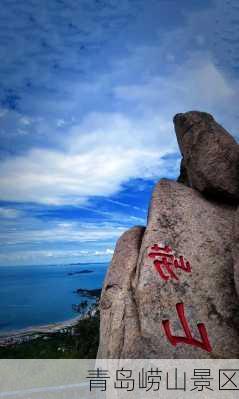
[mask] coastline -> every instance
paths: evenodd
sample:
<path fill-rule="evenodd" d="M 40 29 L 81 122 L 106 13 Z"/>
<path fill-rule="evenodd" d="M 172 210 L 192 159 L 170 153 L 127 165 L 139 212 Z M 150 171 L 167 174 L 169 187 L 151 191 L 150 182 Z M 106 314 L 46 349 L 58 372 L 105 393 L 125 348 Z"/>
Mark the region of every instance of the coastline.
<path fill-rule="evenodd" d="M 16 343 L 20 343 L 27 342 L 34 339 L 38 338 L 44 334 L 49 334 L 57 332 L 66 332 L 65 330 L 73 327 L 78 324 L 78 322 L 86 317 L 85 315 L 81 315 L 61 322 L 49 323 L 44 325 L 34 326 L 30 326 L 26 328 L 14 330 L 7 332 L 0 333 L 0 346 L 4 346 L 11 345 Z"/>

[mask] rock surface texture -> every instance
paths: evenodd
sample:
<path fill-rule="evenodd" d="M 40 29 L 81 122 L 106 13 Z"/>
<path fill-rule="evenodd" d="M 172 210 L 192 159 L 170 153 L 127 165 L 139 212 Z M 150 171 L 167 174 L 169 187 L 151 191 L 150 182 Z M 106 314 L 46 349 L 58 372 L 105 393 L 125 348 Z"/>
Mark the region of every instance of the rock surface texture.
<path fill-rule="evenodd" d="M 183 162 L 179 182 L 162 179 L 155 187 L 150 204 L 146 229 L 142 227 L 135 227 L 124 233 L 117 243 L 112 262 L 105 280 L 101 300 L 101 324 L 98 358 L 239 358 L 239 256 L 239 211 L 237 205 L 239 176 L 238 172 L 238 144 L 209 114 L 193 111 L 176 115 L 174 120 L 178 141 L 183 157 Z"/>
<path fill-rule="evenodd" d="M 238 202 L 239 198 L 239 146 L 231 135 L 221 126 L 216 122 L 210 114 L 195 111 L 182 114 L 177 114 L 174 118 L 174 122 L 178 143 L 183 157 L 180 177 L 182 182 L 209 196 L 215 197 L 218 200 Z"/>

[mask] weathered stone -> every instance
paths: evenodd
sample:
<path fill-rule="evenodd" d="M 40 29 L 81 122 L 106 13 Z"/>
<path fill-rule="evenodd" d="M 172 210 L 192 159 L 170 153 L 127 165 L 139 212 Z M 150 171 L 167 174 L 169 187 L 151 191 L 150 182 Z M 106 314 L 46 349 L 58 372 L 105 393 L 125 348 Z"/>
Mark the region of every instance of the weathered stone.
<path fill-rule="evenodd" d="M 101 322 L 99 358 L 239 358 L 239 207 L 237 211 L 239 196 L 239 147 L 235 141 L 209 114 L 192 111 L 188 113 L 175 115 L 174 120 L 178 141 L 183 157 L 178 182 L 163 179 L 156 185 L 150 205 L 146 230 L 141 227 L 134 228 L 125 233 L 118 242 L 110 268 L 107 275 L 101 298 Z"/>
<path fill-rule="evenodd" d="M 184 184 L 185 185 L 190 187 L 190 184 L 187 173 L 187 170 L 184 164 L 184 160 L 182 158 L 180 166 L 180 174 L 177 180 L 179 182 Z"/>
<path fill-rule="evenodd" d="M 238 299 L 234 285 L 233 266 L 231 242 L 233 234 L 233 223 L 235 212 L 234 206 L 209 202 L 199 193 L 179 183 L 162 179 L 155 189 L 151 203 L 146 231 L 142 228 L 135 228 L 124 234 L 119 241 L 105 283 L 101 300 L 101 337 L 98 357 L 105 358 L 237 358 L 239 354 L 239 314 Z M 161 277 L 154 264 L 154 259 L 149 257 L 150 248 L 155 244 L 173 248 L 176 259 L 182 255 L 190 264 L 192 269 L 190 273 L 178 268 L 171 267 L 178 279 L 171 278 L 166 281 Z M 176 304 L 183 304 L 187 320 L 193 337 L 199 341 L 201 340 L 197 324 L 201 323 L 205 325 L 212 351 L 184 343 L 179 343 L 174 347 L 168 340 L 163 327 L 163 320 L 170 320 L 172 335 L 184 337 L 185 333 L 176 312 Z M 163 267 L 163 273 L 169 278 L 171 274 Z"/>
<path fill-rule="evenodd" d="M 125 352 L 130 358 L 134 358 L 134 352 L 138 353 L 138 349 L 139 334 L 137 312 L 132 294 L 131 283 L 135 273 L 139 252 L 145 228 L 137 226 L 124 233 L 117 243 L 112 261 L 106 277 L 101 297 L 100 305 L 101 315 L 100 338 L 100 343 L 98 353 L 98 358 L 123 358 Z"/>
<path fill-rule="evenodd" d="M 178 142 L 183 158 L 182 163 L 183 178 L 182 182 L 185 183 L 185 175 L 187 184 L 205 194 L 224 201 L 230 201 L 239 202 L 239 146 L 231 135 L 221 126 L 217 123 L 211 115 L 204 112 L 193 111 L 175 115 L 174 122 Z"/>
<path fill-rule="evenodd" d="M 234 286 L 231 244 L 235 211 L 233 206 L 209 202 L 198 192 L 179 183 L 162 179 L 155 189 L 151 203 L 147 226 L 142 242 L 134 284 L 134 294 L 137 306 L 139 327 L 144 349 L 143 358 L 239 358 L 239 312 L 238 299 Z M 162 324 L 162 320 L 170 320 L 172 333 L 176 336 L 185 336 L 176 311 L 176 306 L 179 302 L 184 304 L 185 314 L 190 326 L 193 336 L 201 341 L 197 324 L 204 323 L 212 349 L 211 353 L 198 347 L 183 343 L 173 346 L 166 337 Z M 167 282 L 161 277 L 154 264 L 154 260 L 148 256 L 150 249 L 154 244 L 169 245 L 174 251 L 177 258 L 181 255 L 190 262 L 192 270 L 190 273 L 180 269 L 171 268 L 179 279 L 169 278 Z M 169 272 L 163 267 L 165 275 L 170 276 Z"/>
<path fill-rule="evenodd" d="M 234 272 L 234 274 L 235 286 L 237 291 L 238 297 L 239 295 L 239 206 L 235 214 L 234 227 L 234 234 L 232 242 L 233 250 Z"/>

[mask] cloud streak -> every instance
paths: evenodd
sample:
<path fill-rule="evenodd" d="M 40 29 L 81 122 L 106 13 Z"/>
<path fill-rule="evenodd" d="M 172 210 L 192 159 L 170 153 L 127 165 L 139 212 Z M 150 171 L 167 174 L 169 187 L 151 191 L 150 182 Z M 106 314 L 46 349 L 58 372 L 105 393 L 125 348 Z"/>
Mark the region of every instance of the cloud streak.
<path fill-rule="evenodd" d="M 23 216 L 23 212 L 17 209 L 12 208 L 0 207 L 0 219 L 17 219 Z"/>

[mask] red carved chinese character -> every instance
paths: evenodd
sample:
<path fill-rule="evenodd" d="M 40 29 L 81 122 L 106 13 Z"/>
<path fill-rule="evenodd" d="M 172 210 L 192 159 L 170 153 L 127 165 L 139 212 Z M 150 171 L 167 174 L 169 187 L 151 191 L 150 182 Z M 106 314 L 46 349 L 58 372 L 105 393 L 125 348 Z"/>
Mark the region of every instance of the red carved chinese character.
<path fill-rule="evenodd" d="M 206 329 L 204 324 L 201 323 L 197 324 L 197 325 L 202 341 L 200 341 L 194 338 L 193 337 L 190 331 L 189 325 L 185 317 L 184 310 L 184 304 L 179 302 L 176 306 L 177 313 L 179 317 L 182 326 L 185 333 L 185 336 L 181 336 L 177 337 L 172 335 L 170 326 L 170 322 L 171 321 L 167 320 L 162 321 L 163 327 L 166 335 L 168 339 L 173 346 L 175 346 L 179 343 L 183 343 L 198 347 L 211 353 L 212 349 L 212 348 L 209 341 Z"/>
<path fill-rule="evenodd" d="M 173 264 L 169 262 L 167 258 L 163 256 L 162 261 L 156 260 L 154 260 L 154 264 L 156 269 L 159 273 L 162 279 L 166 281 L 171 277 L 172 278 L 176 280 L 179 280 L 175 273 L 172 271 L 171 267 Z M 163 266 L 167 271 L 169 275 L 165 275 L 162 269 Z"/>
<path fill-rule="evenodd" d="M 162 279 L 166 281 L 168 281 L 170 277 L 176 280 L 179 280 L 177 276 L 172 269 L 175 268 L 175 269 L 179 268 L 183 270 L 188 273 L 191 272 L 191 267 L 189 262 L 187 260 L 185 263 L 183 256 L 179 256 L 179 260 L 174 257 L 171 247 L 170 247 L 166 245 L 165 247 L 161 247 L 156 244 L 154 244 L 151 248 L 152 253 L 151 251 L 148 255 L 149 257 L 154 259 L 154 264 L 156 269 L 159 273 Z M 164 269 L 168 273 L 166 274 L 164 273 Z"/>

